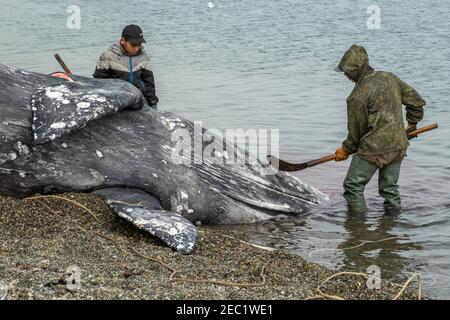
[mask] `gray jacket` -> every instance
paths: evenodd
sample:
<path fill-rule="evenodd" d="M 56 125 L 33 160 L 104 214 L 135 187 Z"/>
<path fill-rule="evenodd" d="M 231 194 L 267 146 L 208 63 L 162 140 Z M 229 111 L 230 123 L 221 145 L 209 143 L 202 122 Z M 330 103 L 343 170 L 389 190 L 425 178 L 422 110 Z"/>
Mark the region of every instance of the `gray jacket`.
<path fill-rule="evenodd" d="M 120 43 L 115 43 L 106 51 L 101 55 L 96 65 L 96 70 L 92 77 L 99 78 L 108 78 L 121 79 L 129 82 L 139 88 L 151 106 L 155 106 L 158 102 L 155 90 L 155 85 L 154 76 L 151 67 L 150 59 L 143 47 L 135 56 L 128 56 L 122 48 Z"/>

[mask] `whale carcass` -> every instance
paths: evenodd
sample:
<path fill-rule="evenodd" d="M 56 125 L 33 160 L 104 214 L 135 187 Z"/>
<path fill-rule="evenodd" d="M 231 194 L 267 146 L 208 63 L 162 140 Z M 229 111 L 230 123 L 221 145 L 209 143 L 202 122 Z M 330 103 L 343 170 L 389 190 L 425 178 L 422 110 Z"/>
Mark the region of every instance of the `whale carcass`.
<path fill-rule="evenodd" d="M 264 220 L 280 214 L 295 215 L 304 212 L 309 206 L 318 204 L 326 198 L 320 191 L 304 183 L 300 179 L 281 172 L 266 175 L 265 164 L 258 161 L 252 163 L 240 161 L 230 164 L 226 161 L 186 161 L 193 154 L 177 152 L 182 139 L 174 138 L 174 133 L 181 129 L 193 138 L 197 134 L 204 134 L 200 149 L 208 148 L 213 140 L 221 150 L 220 156 L 244 161 L 248 154 L 225 140 L 213 139 L 205 134 L 205 130 L 171 113 L 149 108 L 138 89 L 122 80 L 102 80 L 76 76 L 70 81 L 6 66 L 0 65 L 0 196 L 26 197 L 37 193 L 48 194 L 67 192 L 91 192 L 103 197 L 115 213 L 162 240 L 181 253 L 188 253 L 192 251 L 197 240 L 195 223 L 214 224 L 229 224 L 246 223 Z"/>

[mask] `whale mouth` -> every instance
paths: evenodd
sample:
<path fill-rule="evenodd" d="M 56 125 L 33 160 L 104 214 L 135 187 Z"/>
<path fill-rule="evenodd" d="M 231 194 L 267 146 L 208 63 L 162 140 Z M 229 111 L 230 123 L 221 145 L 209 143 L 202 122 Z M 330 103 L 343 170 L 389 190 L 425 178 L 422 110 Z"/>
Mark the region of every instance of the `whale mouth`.
<path fill-rule="evenodd" d="M 301 193 L 297 192 L 297 194 L 291 191 L 275 185 L 264 185 L 256 181 L 252 181 L 255 185 L 255 189 L 259 190 L 262 196 L 254 197 L 245 196 L 243 192 L 226 192 L 225 194 L 232 199 L 256 209 L 263 211 L 266 213 L 272 213 L 299 214 L 304 212 L 307 207 L 318 205 L 327 198 L 322 194 L 317 194 L 317 196 L 312 196 L 312 193 Z"/>
<path fill-rule="evenodd" d="M 245 170 L 239 170 L 228 168 L 222 165 L 220 168 L 202 165 L 197 167 L 199 174 L 211 187 L 221 185 L 221 190 L 215 189 L 229 198 L 237 202 L 271 215 L 282 214 L 288 214 L 293 215 L 302 213 L 309 207 L 317 205 L 328 199 L 328 197 L 315 188 L 304 183 L 299 179 L 285 173 L 278 173 L 274 175 L 266 176 L 261 175 L 254 170 L 248 170 L 248 167 L 244 167 Z"/>
<path fill-rule="evenodd" d="M 313 203 L 307 200 L 300 198 L 295 199 L 298 202 L 302 204 L 300 205 L 293 206 L 287 203 L 282 204 L 272 201 L 257 200 L 253 199 L 247 198 L 238 194 L 227 194 L 227 196 L 234 200 L 249 206 L 255 209 L 258 209 L 267 212 L 282 213 L 297 214 L 302 213 L 307 206 L 312 205 L 316 205 L 319 203 Z"/>

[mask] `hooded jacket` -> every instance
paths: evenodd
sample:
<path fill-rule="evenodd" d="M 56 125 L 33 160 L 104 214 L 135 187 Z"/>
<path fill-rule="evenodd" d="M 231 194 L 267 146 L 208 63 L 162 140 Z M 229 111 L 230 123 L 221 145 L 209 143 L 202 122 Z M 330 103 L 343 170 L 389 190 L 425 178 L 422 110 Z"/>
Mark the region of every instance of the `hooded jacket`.
<path fill-rule="evenodd" d="M 143 48 L 134 56 L 128 56 L 122 48 L 121 43 L 116 43 L 101 55 L 96 65 L 96 70 L 92 77 L 99 78 L 108 78 L 121 79 L 131 83 L 141 90 L 149 105 L 153 106 L 157 104 L 158 100 L 155 90 L 155 85 L 154 76 L 151 67 L 150 59 Z"/>
<path fill-rule="evenodd" d="M 363 156 L 382 155 L 405 149 L 410 145 L 406 136 L 402 110 L 402 104 L 406 106 L 406 118 L 409 123 L 416 124 L 423 118 L 423 107 L 426 103 L 419 94 L 411 87 L 392 73 L 380 71 L 374 71 L 370 65 L 366 50 L 362 46 L 352 45 L 350 49 L 345 53 L 338 66 L 345 74 L 355 81 L 355 86 L 347 100 L 347 116 L 348 134 L 347 138 L 343 143 L 343 147 L 349 154 L 356 153 Z"/>

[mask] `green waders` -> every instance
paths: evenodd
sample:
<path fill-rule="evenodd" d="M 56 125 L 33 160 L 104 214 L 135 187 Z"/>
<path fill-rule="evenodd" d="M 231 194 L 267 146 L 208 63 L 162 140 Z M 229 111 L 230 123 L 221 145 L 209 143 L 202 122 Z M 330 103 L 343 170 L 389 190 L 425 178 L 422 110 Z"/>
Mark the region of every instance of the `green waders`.
<path fill-rule="evenodd" d="M 400 210 L 401 201 L 397 183 L 399 178 L 400 169 L 402 161 L 395 161 L 380 169 L 372 162 L 362 159 L 356 154 L 354 154 L 343 185 L 345 190 L 344 194 L 350 213 L 361 214 L 368 212 L 364 197 L 364 190 L 366 185 L 371 179 L 377 170 L 379 170 L 378 188 L 380 196 L 384 198 L 384 211 L 389 214 L 398 214 Z"/>

